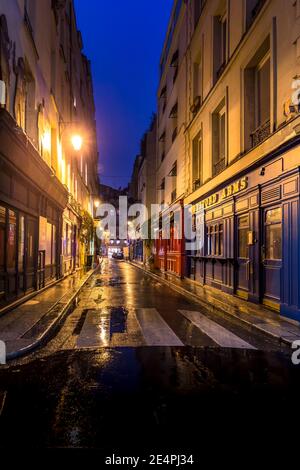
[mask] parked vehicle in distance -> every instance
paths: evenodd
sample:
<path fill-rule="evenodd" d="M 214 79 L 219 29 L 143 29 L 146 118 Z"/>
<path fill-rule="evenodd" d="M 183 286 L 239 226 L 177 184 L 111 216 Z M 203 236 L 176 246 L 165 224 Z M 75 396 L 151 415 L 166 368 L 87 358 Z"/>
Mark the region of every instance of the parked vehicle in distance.
<path fill-rule="evenodd" d="M 123 260 L 124 258 L 123 252 L 117 252 L 112 254 L 112 258 L 115 259 Z"/>

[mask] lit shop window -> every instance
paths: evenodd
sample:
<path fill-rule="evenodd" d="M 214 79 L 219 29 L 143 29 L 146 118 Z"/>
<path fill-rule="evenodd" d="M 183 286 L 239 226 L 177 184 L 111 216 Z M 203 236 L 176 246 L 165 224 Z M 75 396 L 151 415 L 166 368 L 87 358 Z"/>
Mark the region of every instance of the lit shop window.
<path fill-rule="evenodd" d="M 223 256 L 224 237 L 223 236 L 224 233 L 223 228 L 223 224 L 212 224 L 208 226 L 207 226 L 206 230 L 207 240 L 207 255 L 210 256 Z"/>
<path fill-rule="evenodd" d="M 249 253 L 248 255 L 249 250 L 248 246 L 247 239 L 249 228 L 249 217 L 247 216 L 240 216 L 238 220 L 238 257 L 241 258 L 249 258 Z"/>
<path fill-rule="evenodd" d="M 277 208 L 275 209 L 271 209 L 266 212 L 265 230 L 266 236 L 266 259 L 273 260 L 282 260 L 282 208 Z"/>

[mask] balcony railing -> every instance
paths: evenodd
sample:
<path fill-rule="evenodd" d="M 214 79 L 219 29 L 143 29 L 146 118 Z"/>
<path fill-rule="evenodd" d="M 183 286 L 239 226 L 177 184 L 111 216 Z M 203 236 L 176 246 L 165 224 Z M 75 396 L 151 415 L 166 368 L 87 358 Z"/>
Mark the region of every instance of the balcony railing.
<path fill-rule="evenodd" d="M 201 181 L 199 177 L 198 179 L 195 179 L 193 183 L 193 189 L 194 191 L 198 189 L 201 185 Z"/>
<path fill-rule="evenodd" d="M 268 120 L 254 131 L 255 132 L 251 133 L 251 139 L 252 147 L 254 147 L 259 144 L 264 140 L 270 135 L 270 120 Z"/>
<path fill-rule="evenodd" d="M 222 159 L 218 161 L 219 162 L 214 163 L 213 168 L 213 176 L 215 176 L 222 172 L 225 168 L 225 158 Z"/>

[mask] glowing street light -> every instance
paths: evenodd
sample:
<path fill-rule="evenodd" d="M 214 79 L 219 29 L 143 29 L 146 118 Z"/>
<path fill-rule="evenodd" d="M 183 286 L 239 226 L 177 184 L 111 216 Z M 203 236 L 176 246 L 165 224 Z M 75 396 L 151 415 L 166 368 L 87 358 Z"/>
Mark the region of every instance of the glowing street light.
<path fill-rule="evenodd" d="M 99 199 L 95 199 L 94 201 L 94 205 L 96 209 L 99 207 L 100 203 Z"/>
<path fill-rule="evenodd" d="M 83 141 L 81 136 L 77 134 L 71 137 L 71 141 L 74 149 L 75 151 L 79 151 L 81 150 Z"/>

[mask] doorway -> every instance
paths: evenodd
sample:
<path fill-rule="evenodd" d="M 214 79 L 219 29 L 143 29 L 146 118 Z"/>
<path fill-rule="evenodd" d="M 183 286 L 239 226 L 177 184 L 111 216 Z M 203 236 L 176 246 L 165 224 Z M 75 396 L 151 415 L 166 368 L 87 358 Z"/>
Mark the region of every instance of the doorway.
<path fill-rule="evenodd" d="M 279 207 L 265 209 L 263 212 L 263 243 L 261 252 L 262 270 L 263 283 L 262 302 L 267 306 L 277 311 L 280 311 L 281 286 L 282 251 L 282 208 Z"/>
<path fill-rule="evenodd" d="M 247 213 L 246 215 L 237 216 L 237 244 L 236 251 L 237 249 L 236 258 L 237 262 L 236 279 L 236 293 L 240 298 L 248 299 L 249 290 L 250 272 L 249 246 L 248 243 L 248 234 L 250 227 L 249 216 Z"/>

